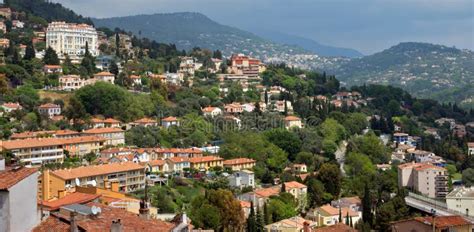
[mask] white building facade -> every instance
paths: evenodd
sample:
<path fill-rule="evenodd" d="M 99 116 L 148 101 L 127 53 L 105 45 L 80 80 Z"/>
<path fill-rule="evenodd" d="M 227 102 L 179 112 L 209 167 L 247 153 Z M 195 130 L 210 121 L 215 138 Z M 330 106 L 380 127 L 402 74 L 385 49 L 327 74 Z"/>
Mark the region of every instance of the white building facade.
<path fill-rule="evenodd" d="M 72 59 L 76 59 L 85 53 L 86 43 L 88 44 L 88 50 L 93 56 L 97 56 L 99 54 L 98 45 L 98 34 L 96 30 L 93 26 L 85 24 L 80 24 L 61 22 L 53 22 L 48 25 L 46 33 L 46 46 L 54 49 L 60 58 L 64 58 L 64 54 L 66 54 Z"/>

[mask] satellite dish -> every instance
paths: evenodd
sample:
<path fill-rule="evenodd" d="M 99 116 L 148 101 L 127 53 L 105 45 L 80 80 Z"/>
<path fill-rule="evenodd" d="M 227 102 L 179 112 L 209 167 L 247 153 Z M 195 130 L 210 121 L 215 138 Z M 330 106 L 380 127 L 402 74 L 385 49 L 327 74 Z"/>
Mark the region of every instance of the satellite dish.
<path fill-rule="evenodd" d="M 94 187 L 98 186 L 97 185 L 97 184 L 96 180 L 90 180 L 92 181 L 88 181 L 87 184 L 88 185 L 92 185 Z"/>
<path fill-rule="evenodd" d="M 97 207 L 97 211 L 99 215 L 101 212 L 102 212 L 100 207 Z"/>
<path fill-rule="evenodd" d="M 80 181 L 77 177 L 75 180 L 76 186 L 80 186 Z"/>
<path fill-rule="evenodd" d="M 93 206 L 92 205 L 91 210 L 92 214 L 94 215 L 98 215 L 101 211 L 101 209 L 99 207 Z"/>

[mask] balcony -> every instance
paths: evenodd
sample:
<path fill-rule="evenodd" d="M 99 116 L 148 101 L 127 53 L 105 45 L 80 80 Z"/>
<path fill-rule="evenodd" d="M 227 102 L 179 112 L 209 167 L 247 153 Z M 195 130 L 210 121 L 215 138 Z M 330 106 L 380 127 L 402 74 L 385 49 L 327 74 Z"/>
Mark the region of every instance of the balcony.
<path fill-rule="evenodd" d="M 448 181 L 448 176 L 446 175 L 439 175 L 435 177 L 435 180 L 439 180 Z"/>

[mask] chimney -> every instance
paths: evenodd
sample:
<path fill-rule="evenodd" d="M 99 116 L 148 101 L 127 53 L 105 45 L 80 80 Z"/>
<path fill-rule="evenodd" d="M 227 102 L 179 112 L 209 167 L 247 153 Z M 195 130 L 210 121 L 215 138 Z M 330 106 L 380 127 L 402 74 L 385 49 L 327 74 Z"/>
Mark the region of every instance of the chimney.
<path fill-rule="evenodd" d="M 103 184 L 104 182 L 104 189 L 110 189 L 111 188 L 110 183 L 108 179 L 104 179 Z"/>
<path fill-rule="evenodd" d="M 111 191 L 115 192 L 119 192 L 119 182 L 117 181 L 113 181 L 113 183 L 112 181 L 110 185 L 111 187 Z"/>
<path fill-rule="evenodd" d="M 122 223 L 121 225 L 121 220 L 119 219 L 112 221 L 110 232 L 122 232 L 123 230 Z"/>
<path fill-rule="evenodd" d="M 64 190 L 58 190 L 58 198 L 60 199 L 64 197 L 65 197 L 66 193 L 66 191 Z"/>
<path fill-rule="evenodd" d="M 77 213 L 73 211 L 74 212 L 70 212 L 70 232 L 77 232 L 79 231 L 77 225 L 75 217 Z"/>
<path fill-rule="evenodd" d="M 303 224 L 303 231 L 306 232 L 311 232 L 311 230 L 309 226 L 309 224 L 306 220 Z"/>
<path fill-rule="evenodd" d="M 148 195 L 147 194 L 148 188 L 148 184 L 145 184 L 145 188 L 144 192 L 145 192 L 144 198 L 140 201 L 139 216 L 141 218 L 146 220 L 150 218 L 149 209 Z"/>

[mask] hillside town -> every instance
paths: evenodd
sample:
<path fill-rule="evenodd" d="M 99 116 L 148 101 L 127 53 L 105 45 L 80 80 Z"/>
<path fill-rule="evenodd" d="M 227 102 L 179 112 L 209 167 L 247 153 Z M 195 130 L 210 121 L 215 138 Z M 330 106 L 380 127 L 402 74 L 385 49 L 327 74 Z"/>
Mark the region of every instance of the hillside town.
<path fill-rule="evenodd" d="M 365 231 L 473 231 L 474 217 L 474 113 L 462 109 L 453 104 L 442 104 L 432 100 L 418 99 L 399 88 L 376 85 L 341 87 L 336 76 L 295 68 L 291 64 L 264 62 L 243 52 L 229 56 L 202 47 L 180 52 L 173 44 L 164 44 L 135 36 L 119 29 L 97 28 L 79 18 L 47 20 L 6 4 L 0 8 L 0 44 L 3 48 L 0 73 L 0 231 L 171 231 L 175 232 L 248 231 L 288 232 Z"/>

